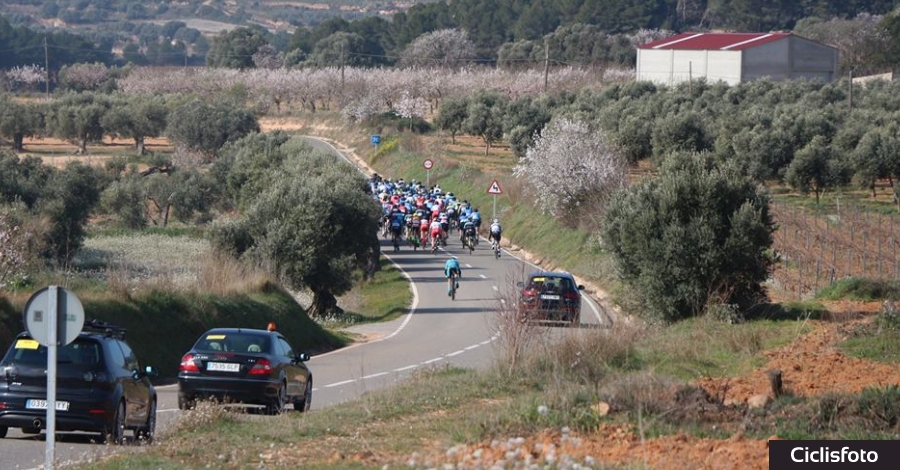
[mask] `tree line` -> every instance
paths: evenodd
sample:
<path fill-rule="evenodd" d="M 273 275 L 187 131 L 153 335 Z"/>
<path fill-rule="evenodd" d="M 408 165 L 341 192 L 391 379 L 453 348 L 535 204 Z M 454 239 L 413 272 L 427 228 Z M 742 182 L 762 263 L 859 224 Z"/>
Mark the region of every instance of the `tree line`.
<path fill-rule="evenodd" d="M 679 31 L 696 30 L 726 30 L 749 31 L 793 30 L 839 47 L 844 55 L 852 55 L 847 68 L 876 60 L 879 69 L 896 64 L 900 56 L 898 18 L 892 12 L 895 0 L 881 0 L 780 2 L 683 0 L 569 0 L 562 2 L 543 0 L 461 0 L 418 4 L 387 19 L 375 15 L 351 21 L 338 17 L 323 21 L 311 27 L 297 27 L 291 35 L 284 31 L 272 32 L 255 24 L 220 33 L 211 40 L 179 20 L 159 25 L 148 22 L 123 21 L 113 30 L 105 29 L 81 35 L 35 31 L 0 18 L 0 69 L 44 63 L 44 36 L 52 53 L 52 71 L 63 65 L 99 62 L 108 65 L 209 65 L 219 67 L 248 68 L 354 66 L 358 67 L 480 64 L 505 67 L 529 67 L 547 62 L 577 66 L 634 65 L 637 44 Z M 128 10 L 142 10 L 140 3 L 128 3 Z M 113 47 L 122 48 L 122 58 L 112 54 Z M 155 14 L 146 11 L 134 18 L 150 18 Z M 466 34 L 462 42 L 449 31 Z"/>

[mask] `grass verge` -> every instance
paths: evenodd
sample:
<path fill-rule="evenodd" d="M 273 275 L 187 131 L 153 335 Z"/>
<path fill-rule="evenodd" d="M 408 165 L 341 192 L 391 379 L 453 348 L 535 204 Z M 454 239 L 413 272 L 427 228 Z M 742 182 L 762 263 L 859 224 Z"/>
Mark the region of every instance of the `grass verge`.
<path fill-rule="evenodd" d="M 637 346 L 638 352 L 643 368 L 684 381 L 705 377 L 732 376 L 744 374 L 763 364 L 762 351 L 788 344 L 810 330 L 806 323 L 793 321 L 757 320 L 737 325 L 733 325 L 703 317 L 690 319 L 662 328 L 654 334 L 642 339 Z"/>

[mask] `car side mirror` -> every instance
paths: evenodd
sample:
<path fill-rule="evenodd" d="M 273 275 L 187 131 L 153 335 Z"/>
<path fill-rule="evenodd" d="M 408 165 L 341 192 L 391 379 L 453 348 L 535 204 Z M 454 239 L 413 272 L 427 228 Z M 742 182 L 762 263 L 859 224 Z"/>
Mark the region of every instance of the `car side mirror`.
<path fill-rule="evenodd" d="M 310 356 L 306 353 L 300 353 L 295 356 L 295 360 L 299 362 L 306 362 L 310 360 Z"/>
<path fill-rule="evenodd" d="M 585 286 L 583 285 L 578 285 L 578 290 L 585 290 Z"/>

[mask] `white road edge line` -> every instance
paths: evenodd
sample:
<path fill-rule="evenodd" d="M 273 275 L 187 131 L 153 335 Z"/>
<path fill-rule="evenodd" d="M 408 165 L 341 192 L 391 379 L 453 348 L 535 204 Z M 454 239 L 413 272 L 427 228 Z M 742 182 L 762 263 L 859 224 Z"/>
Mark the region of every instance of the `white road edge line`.
<path fill-rule="evenodd" d="M 416 364 L 414 365 L 412 365 L 400 368 L 394 369 L 393 372 L 400 372 L 416 368 L 420 365 Z"/>
<path fill-rule="evenodd" d="M 429 364 L 443 360 L 443 357 L 440 357 L 432 359 L 422 362 L 422 365 L 426 365 Z"/>
<path fill-rule="evenodd" d="M 362 377 L 362 379 L 369 379 L 378 377 L 386 375 L 388 375 L 388 372 L 382 372 L 378 373 L 372 374 Z"/>
<path fill-rule="evenodd" d="M 324 388 L 330 388 L 348 384 L 356 381 L 356 379 L 349 379 L 351 380 L 347 380 L 330 384 L 324 386 Z"/>
<path fill-rule="evenodd" d="M 466 351 L 464 350 L 459 350 L 445 355 L 445 357 L 452 357 L 457 355 L 462 354 Z"/>

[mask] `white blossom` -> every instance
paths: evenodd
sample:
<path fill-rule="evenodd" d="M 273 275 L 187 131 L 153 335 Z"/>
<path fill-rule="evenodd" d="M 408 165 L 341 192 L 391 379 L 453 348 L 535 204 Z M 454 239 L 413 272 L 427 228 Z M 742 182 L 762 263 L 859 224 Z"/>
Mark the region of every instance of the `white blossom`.
<path fill-rule="evenodd" d="M 593 129 L 587 123 L 566 118 L 552 120 L 536 137 L 533 145 L 528 148 L 525 156 L 514 169 L 514 176 L 527 182 L 526 193 L 532 196 L 538 208 L 547 213 L 557 215 L 583 203 L 601 203 L 616 190 L 626 183 L 626 163 L 619 151 L 599 130 Z"/>

